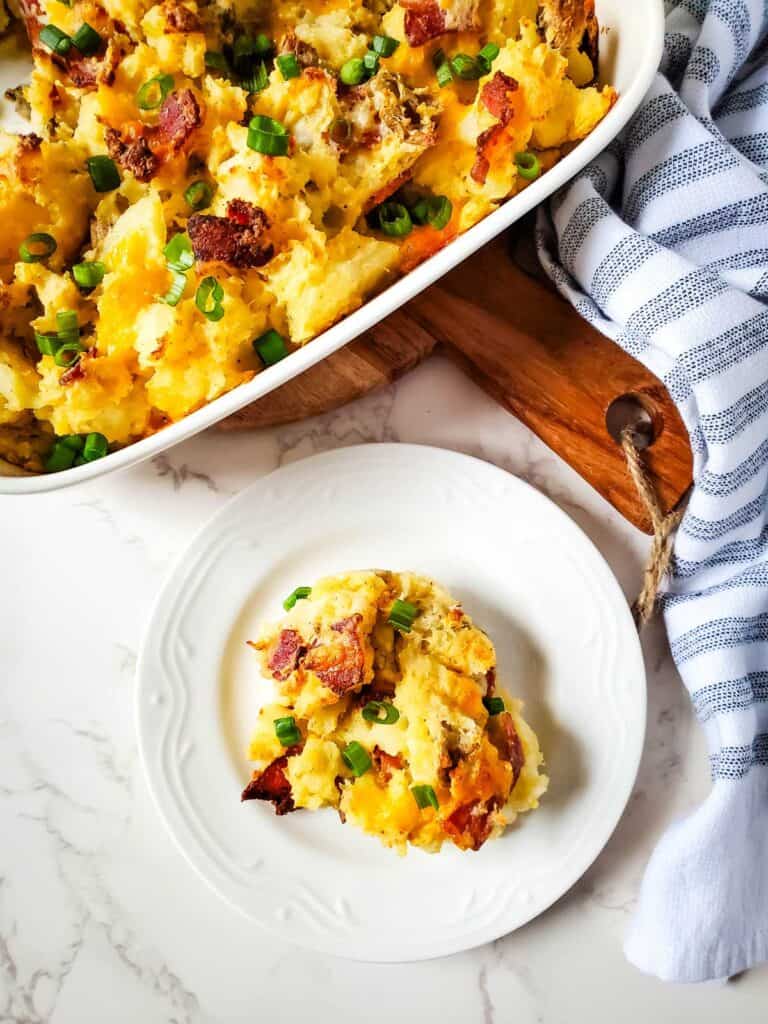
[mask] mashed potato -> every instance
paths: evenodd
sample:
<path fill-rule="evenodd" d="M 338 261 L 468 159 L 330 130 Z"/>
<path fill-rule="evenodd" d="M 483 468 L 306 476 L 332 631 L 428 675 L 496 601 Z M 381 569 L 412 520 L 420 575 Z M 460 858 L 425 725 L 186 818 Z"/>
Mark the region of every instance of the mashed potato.
<path fill-rule="evenodd" d="M 540 771 L 543 760 L 535 734 L 522 718 L 522 703 L 496 692 L 496 654 L 490 639 L 476 627 L 449 593 L 432 581 L 414 574 L 366 571 L 322 579 L 294 604 L 282 622 L 267 627 L 252 645 L 259 653 L 264 674 L 274 680 L 278 698 L 261 709 L 248 754 L 256 768 L 242 798 L 272 801 L 279 815 L 300 808 L 336 807 L 343 822 L 352 823 L 402 853 L 409 843 L 436 852 L 446 840 L 463 849 L 478 850 L 487 839 L 498 837 L 520 812 L 535 808 L 549 781 Z"/>
<path fill-rule="evenodd" d="M 32 81 L 23 91 L 31 121 L 28 135 L 0 134 L 0 450 L 20 467 L 39 472 L 55 439 L 64 437 L 85 460 L 155 432 L 240 384 L 333 324 L 529 184 L 598 123 L 617 98 L 612 87 L 596 88 L 597 33 L 592 0 L 400 0 L 285 0 L 273 2 L 170 0 L 19 0 L 34 58 Z M 91 434 L 102 441 L 83 450 L 77 439 Z M 63 331 L 59 314 L 75 324 Z M 59 457 L 46 468 L 67 468 Z"/>

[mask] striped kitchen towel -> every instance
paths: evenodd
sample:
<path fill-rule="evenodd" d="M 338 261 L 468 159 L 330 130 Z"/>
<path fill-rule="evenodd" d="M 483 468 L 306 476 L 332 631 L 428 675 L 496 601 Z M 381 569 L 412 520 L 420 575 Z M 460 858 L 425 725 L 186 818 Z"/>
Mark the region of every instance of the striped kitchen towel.
<path fill-rule="evenodd" d="M 729 976 L 768 958 L 768 0 L 677 0 L 666 4 L 665 56 L 652 88 L 623 136 L 540 212 L 538 237 L 541 260 L 560 290 L 588 320 L 654 371 L 666 384 L 688 427 L 695 458 L 695 488 L 676 540 L 673 568 L 662 600 L 671 649 L 709 743 L 713 786 L 703 805 L 667 831 L 651 857 L 625 948 L 628 958 L 641 969 L 673 981 L 695 981 Z"/>

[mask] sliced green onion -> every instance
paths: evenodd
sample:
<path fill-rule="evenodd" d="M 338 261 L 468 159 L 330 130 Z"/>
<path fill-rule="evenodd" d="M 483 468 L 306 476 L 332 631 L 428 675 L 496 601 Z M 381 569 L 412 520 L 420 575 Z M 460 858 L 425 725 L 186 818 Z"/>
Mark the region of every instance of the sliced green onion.
<path fill-rule="evenodd" d="M 420 809 L 424 809 L 431 805 L 437 811 L 439 808 L 439 803 L 435 791 L 431 785 L 415 785 L 411 787 L 411 791 L 417 804 Z"/>
<path fill-rule="evenodd" d="M 57 242 L 50 234 L 43 232 L 36 232 L 29 235 L 19 246 L 19 256 L 24 263 L 35 263 L 44 261 L 52 255 L 57 249 Z"/>
<path fill-rule="evenodd" d="M 290 747 L 296 745 L 301 741 L 301 734 L 297 726 L 293 716 L 285 716 L 273 720 L 275 734 L 283 747 Z"/>
<path fill-rule="evenodd" d="M 224 296 L 224 289 L 214 277 L 210 276 L 203 279 L 197 289 L 195 297 L 195 302 L 198 309 L 209 321 L 214 322 L 219 321 L 224 315 L 224 308 L 221 302 Z"/>
<path fill-rule="evenodd" d="M 451 60 L 451 68 L 455 75 L 464 80 L 475 80 L 481 77 L 484 71 L 476 59 L 466 54 L 460 53 L 454 56 Z"/>
<path fill-rule="evenodd" d="M 88 158 L 86 164 L 95 192 L 103 193 L 115 190 L 120 186 L 120 176 L 114 161 L 108 156 L 101 155 Z"/>
<path fill-rule="evenodd" d="M 358 741 L 351 741 L 342 752 L 342 758 L 355 777 L 359 777 L 369 770 L 372 764 L 370 756 L 363 746 Z"/>
<path fill-rule="evenodd" d="M 418 613 L 418 608 L 414 605 L 408 602 L 397 599 L 392 605 L 387 622 L 400 632 L 408 632 L 412 629 L 413 622 Z"/>
<path fill-rule="evenodd" d="M 93 289 L 101 283 L 104 277 L 106 268 L 102 262 L 98 261 L 86 261 L 72 266 L 72 274 L 75 281 L 81 288 L 88 290 Z"/>
<path fill-rule="evenodd" d="M 54 361 L 57 366 L 64 368 L 70 368 L 80 361 L 81 354 L 87 349 L 78 341 L 68 341 L 59 345 L 57 350 L 54 355 Z"/>
<path fill-rule="evenodd" d="M 204 58 L 205 66 L 209 70 L 229 71 L 229 64 L 227 58 L 223 53 L 215 51 L 206 51 Z"/>
<path fill-rule="evenodd" d="M 279 122 L 269 117 L 262 115 L 256 115 L 250 120 L 247 138 L 247 145 L 255 151 L 266 155 L 283 156 L 288 153 L 290 136 L 286 128 Z"/>
<path fill-rule="evenodd" d="M 442 48 L 438 48 L 432 56 L 432 60 L 433 66 L 436 70 L 446 62 L 447 60 L 446 54 Z"/>
<path fill-rule="evenodd" d="M 541 173 L 541 166 L 538 158 L 533 152 L 522 152 L 515 155 L 515 163 L 517 167 L 519 175 L 525 180 L 532 181 L 538 178 Z"/>
<path fill-rule="evenodd" d="M 73 42 L 68 35 L 52 24 L 48 24 L 42 28 L 39 34 L 39 40 L 53 52 L 59 55 L 66 55 L 69 51 Z"/>
<path fill-rule="evenodd" d="M 287 356 L 288 352 L 285 341 L 281 335 L 274 329 L 270 329 L 252 342 L 254 349 L 261 359 L 265 366 L 273 365 Z"/>
<path fill-rule="evenodd" d="M 108 454 L 108 441 L 104 434 L 96 432 L 88 434 L 85 438 L 82 454 L 83 461 L 90 462 L 102 458 Z"/>
<path fill-rule="evenodd" d="M 453 80 L 453 74 L 449 60 L 445 60 L 436 68 L 436 76 L 439 87 L 442 88 L 450 85 Z"/>
<path fill-rule="evenodd" d="M 185 233 L 179 232 L 165 246 L 164 253 L 170 269 L 180 272 L 186 272 L 194 265 L 195 259 L 194 253 L 190 239 Z"/>
<path fill-rule="evenodd" d="M 98 51 L 102 43 L 102 38 L 98 32 L 86 23 L 83 23 L 72 37 L 72 43 L 84 56 L 92 56 Z"/>
<path fill-rule="evenodd" d="M 366 721 L 373 722 L 380 724 L 389 725 L 396 723 L 400 717 L 400 713 L 394 705 L 388 702 L 374 700 L 366 703 L 362 710 L 362 716 Z"/>
<path fill-rule="evenodd" d="M 450 221 L 452 213 L 452 205 L 445 195 L 421 198 L 411 209 L 410 213 L 413 221 L 420 225 L 428 224 L 437 230 L 442 230 Z"/>
<path fill-rule="evenodd" d="M 275 62 L 284 80 L 295 78 L 300 76 L 301 70 L 295 54 L 291 53 L 278 55 Z"/>
<path fill-rule="evenodd" d="M 177 271 L 172 271 L 172 282 L 168 291 L 162 300 L 170 306 L 175 307 L 181 299 L 186 287 L 187 277 L 185 273 Z"/>
<path fill-rule="evenodd" d="M 213 187 L 207 182 L 203 180 L 196 180 L 189 185 L 184 193 L 185 200 L 192 210 L 197 211 L 204 209 L 210 206 L 213 196 Z"/>
<path fill-rule="evenodd" d="M 65 435 L 57 439 L 57 444 L 68 447 L 78 455 L 82 452 L 85 440 L 83 436 L 78 434 L 73 434 L 69 435 Z"/>
<path fill-rule="evenodd" d="M 286 611 L 290 611 L 298 601 L 309 598 L 313 589 L 308 586 L 298 586 L 283 602 L 283 606 Z"/>
<path fill-rule="evenodd" d="M 76 311 L 71 310 L 63 310 L 56 313 L 57 328 L 58 340 L 62 343 L 76 342 L 79 338 L 79 328 Z"/>
<path fill-rule="evenodd" d="M 388 235 L 396 237 L 403 237 L 409 234 L 412 229 L 412 221 L 407 209 L 402 204 L 395 202 L 385 202 L 378 207 L 378 220 L 382 231 Z"/>
<path fill-rule="evenodd" d="M 233 60 L 237 71 L 241 74 L 248 74 L 256 60 L 268 56 L 274 48 L 272 42 L 265 34 L 259 34 L 255 38 L 247 35 L 240 36 L 235 42 L 233 50 Z"/>
<path fill-rule="evenodd" d="M 499 56 L 500 50 L 499 46 L 495 43 L 489 42 L 479 51 L 477 59 L 479 64 L 483 65 L 484 73 L 488 73 L 493 62 Z"/>
<path fill-rule="evenodd" d="M 372 47 L 373 51 L 382 57 L 388 57 L 392 56 L 399 46 L 399 41 L 391 37 L 383 35 L 374 35 L 372 42 Z"/>
<path fill-rule="evenodd" d="M 48 456 L 44 465 L 47 472 L 57 472 L 71 468 L 76 458 L 77 454 L 72 448 L 58 440 L 54 444 Z"/>
<path fill-rule="evenodd" d="M 363 58 L 363 64 L 368 78 L 371 77 L 377 73 L 379 69 L 379 64 L 380 58 L 377 52 L 370 50 L 366 52 Z"/>
<path fill-rule="evenodd" d="M 39 352 L 43 355 L 55 356 L 56 353 L 61 343 L 58 334 L 54 332 L 39 332 L 35 330 L 34 336 Z"/>
<path fill-rule="evenodd" d="M 248 93 L 255 93 L 260 92 L 267 88 L 269 84 L 269 76 L 264 61 L 260 61 L 254 68 L 250 76 L 241 80 L 241 87 Z"/>
<path fill-rule="evenodd" d="M 359 84 L 364 81 L 366 74 L 366 69 L 363 60 L 359 58 L 352 58 L 344 63 L 340 69 L 339 76 L 342 82 L 347 85 L 352 86 Z"/>
<path fill-rule="evenodd" d="M 482 702 L 490 716 L 495 716 L 501 713 L 505 710 L 505 707 L 503 699 L 499 697 L 484 697 Z"/>
<path fill-rule="evenodd" d="M 159 108 L 173 88 L 174 82 L 173 76 L 166 74 L 161 74 L 150 79 L 142 85 L 136 94 L 136 103 L 140 110 L 154 110 Z"/>

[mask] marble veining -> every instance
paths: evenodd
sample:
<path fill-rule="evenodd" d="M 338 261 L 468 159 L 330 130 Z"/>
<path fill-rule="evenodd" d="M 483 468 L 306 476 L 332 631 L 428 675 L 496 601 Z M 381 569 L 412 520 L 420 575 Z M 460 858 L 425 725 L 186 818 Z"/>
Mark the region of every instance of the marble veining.
<path fill-rule="evenodd" d="M 203 522 L 244 486 L 280 465 L 345 444 L 399 440 L 454 448 L 494 462 L 529 481 L 563 507 L 603 551 L 628 596 L 636 589 L 647 543 L 551 452 L 447 362 L 437 357 L 393 386 L 344 409 L 306 422 L 239 436 L 212 431 L 123 473 L 55 494 L 0 501 L 2 683 L 0 704 L 0 1024 L 220 1024 L 265 1020 L 335 1022 L 439 1021 L 466 1024 L 577 1024 L 581 1021 L 695 1020 L 707 1024 L 735 1015 L 746 1024 L 764 1022 L 768 971 L 755 971 L 726 986 L 669 987 L 641 975 L 623 961 L 621 942 L 649 852 L 661 831 L 704 797 L 709 785 L 705 746 L 657 624 L 644 637 L 649 693 L 648 733 L 636 788 L 618 828 L 594 866 L 554 907 L 526 927 L 488 946 L 443 960 L 397 965 L 359 964 L 295 950 L 261 933 L 203 886 L 175 849 L 153 807 L 138 765 L 132 706 L 133 673 L 144 624 L 167 569 Z M 258 849 L 248 863 L 258 871 Z"/>

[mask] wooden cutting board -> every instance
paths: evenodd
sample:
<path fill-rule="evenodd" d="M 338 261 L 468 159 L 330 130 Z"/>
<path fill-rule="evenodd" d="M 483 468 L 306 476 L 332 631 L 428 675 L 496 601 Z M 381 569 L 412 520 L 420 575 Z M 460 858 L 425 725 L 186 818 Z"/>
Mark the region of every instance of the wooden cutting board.
<path fill-rule="evenodd" d="M 223 430 L 240 430 L 282 424 L 329 411 L 392 382 L 439 348 L 463 367 L 478 384 L 521 420 L 637 527 L 651 533 L 648 518 L 627 472 L 624 455 L 605 424 L 609 408 L 614 436 L 628 415 L 639 420 L 639 442 L 650 444 L 643 453 L 648 472 L 666 512 L 677 506 L 689 488 L 692 477 L 692 457 L 685 426 L 661 382 L 642 365 L 584 322 L 536 271 L 526 233 L 496 239 L 368 333 L 303 374 L 220 424 Z"/>

